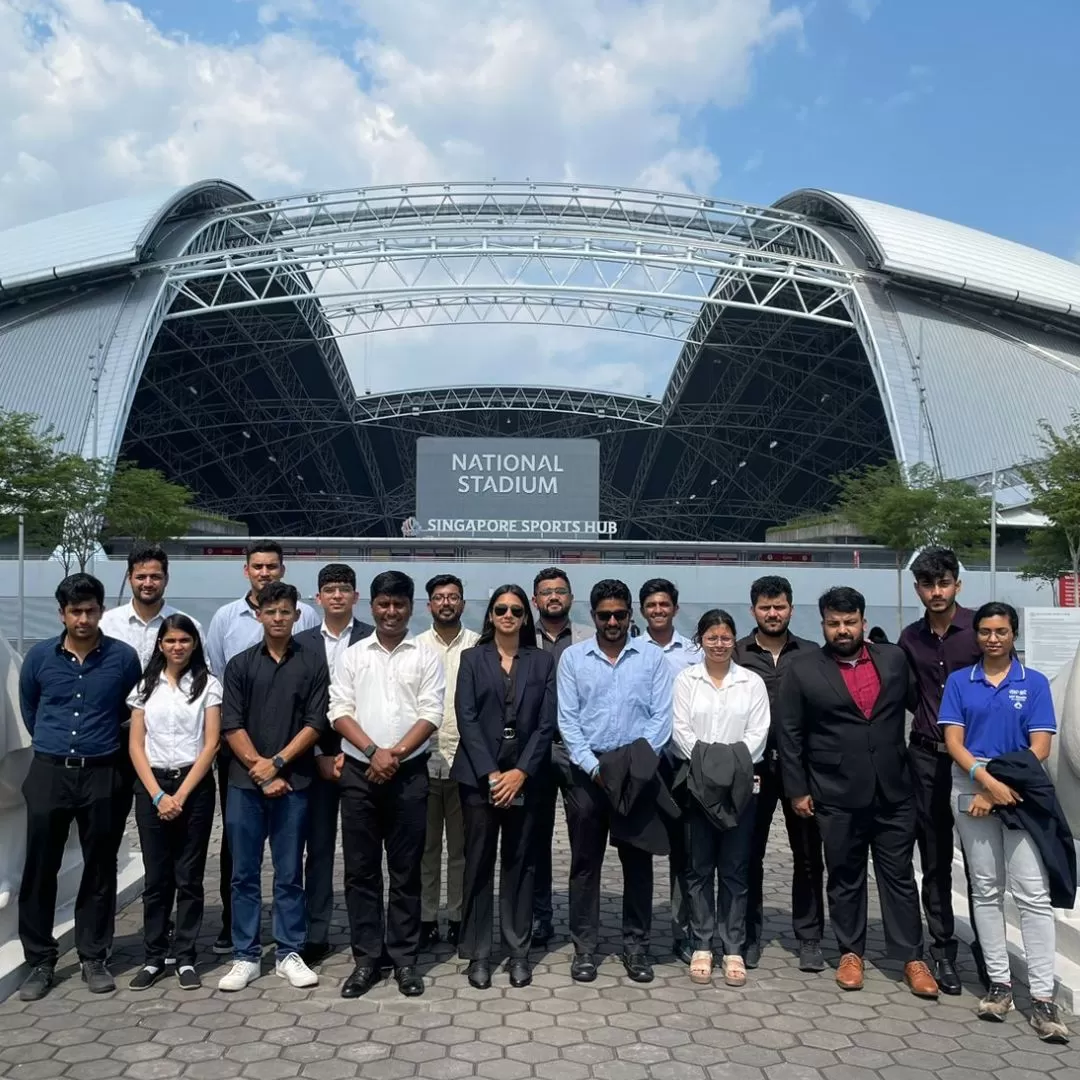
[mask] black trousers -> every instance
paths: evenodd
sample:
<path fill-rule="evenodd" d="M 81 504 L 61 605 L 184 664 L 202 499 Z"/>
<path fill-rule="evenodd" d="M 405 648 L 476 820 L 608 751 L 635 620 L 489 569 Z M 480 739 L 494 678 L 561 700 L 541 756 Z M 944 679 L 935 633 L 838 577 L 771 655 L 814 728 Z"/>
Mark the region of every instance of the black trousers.
<path fill-rule="evenodd" d="M 72 822 L 76 823 L 84 865 L 74 911 L 75 948 L 81 961 L 105 959 L 114 930 L 117 887 L 115 829 L 117 799 L 122 797 L 122 782 L 116 761 L 71 768 L 35 754 L 21 789 L 27 806 L 26 856 L 19 894 L 19 933 L 27 964 L 56 966 L 59 946 L 53 934 L 59 873 Z"/>
<path fill-rule="evenodd" d="M 671 792 L 683 816 L 672 818 L 664 816 L 671 852 L 668 857 L 672 940 L 675 947 L 691 938 L 688 872 L 688 836 L 684 819 L 688 801 L 685 785 L 675 786 L 674 781 L 678 764 L 669 749 L 662 754 L 660 767 L 661 777 Z"/>
<path fill-rule="evenodd" d="M 231 897 L 233 867 L 230 846 L 228 840 L 228 830 L 225 826 L 229 786 L 228 777 L 231 755 L 223 750 L 218 753 L 215 766 L 221 820 L 222 824 L 219 849 L 219 895 L 222 909 L 221 922 L 223 934 L 231 938 L 231 914 L 232 910 Z"/>
<path fill-rule="evenodd" d="M 144 927 L 144 963 L 162 968 L 169 951 L 171 933 L 173 948 L 171 952 L 179 965 L 194 965 L 204 909 L 204 877 L 216 802 L 214 778 L 208 773 L 190 794 L 179 817 L 167 822 L 160 818 L 149 793 L 139 785 L 135 797 L 135 808 L 145 873 L 143 897 Z M 155 771 L 159 787 L 170 795 L 175 794 L 189 770 L 184 768 L 177 776 L 164 771 Z M 175 926 L 172 921 L 174 903 L 176 911 Z"/>
<path fill-rule="evenodd" d="M 530 783 L 535 782 L 535 839 L 536 851 L 533 899 L 533 917 L 535 921 L 551 923 L 553 919 L 553 905 L 552 898 L 553 886 L 552 857 L 554 841 L 557 802 L 560 792 L 565 793 L 568 786 L 571 768 L 566 748 L 560 741 L 552 745 L 550 766 L 537 775 Z"/>
<path fill-rule="evenodd" d="M 798 941 L 820 941 L 824 933 L 825 914 L 824 891 L 824 862 L 821 836 L 816 818 L 803 818 L 796 814 L 787 798 L 783 794 L 778 768 L 764 761 L 755 768 L 755 775 L 760 776 L 761 786 L 756 801 L 754 828 L 749 871 L 747 921 L 747 941 L 760 942 L 764 918 L 763 905 L 764 868 L 769 837 L 777 803 L 782 807 L 792 861 L 791 896 L 792 928 Z"/>
<path fill-rule="evenodd" d="M 333 875 L 337 841 L 340 797 L 340 786 L 337 781 L 327 780 L 316 772 L 308 789 L 308 825 L 304 874 L 304 884 L 307 919 L 307 942 L 325 945 L 328 941 L 333 912 Z"/>
<path fill-rule="evenodd" d="M 425 842 L 428 786 L 427 755 L 421 755 L 403 763 L 390 781 L 378 785 L 367 778 L 367 764 L 346 754 L 341 786 L 341 827 L 344 870 L 344 888 L 353 954 L 357 961 L 377 967 L 385 950 L 395 967 L 415 965 L 419 950 L 421 911 L 421 861 Z M 384 908 L 382 862 L 384 848 L 389 880 L 388 901 Z"/>
<path fill-rule="evenodd" d="M 127 747 L 129 731 L 125 726 L 121 732 L 121 748 L 116 761 L 117 777 L 117 787 L 113 802 L 113 830 L 114 852 L 113 857 L 114 873 L 118 874 L 118 856 L 134 801 L 134 796 L 137 777 Z M 110 926 L 108 935 L 107 954 L 112 952 L 115 929 L 115 921 Z"/>
<path fill-rule="evenodd" d="M 815 803 L 815 811 L 823 841 L 828 874 L 827 889 L 830 919 L 841 952 L 864 956 L 867 930 L 868 856 L 872 854 L 882 913 L 888 955 L 904 962 L 920 959 L 923 953 L 922 928 L 913 865 L 916 824 L 915 802 L 913 796 L 899 803 L 887 803 L 878 792 L 872 805 L 854 810 Z"/>
<path fill-rule="evenodd" d="M 569 916 L 571 937 L 577 953 L 593 953 L 597 950 L 600 918 L 601 872 L 610 829 L 611 806 L 601 787 L 577 766 L 571 766 L 571 782 L 564 795 L 571 850 L 569 893 Z M 625 950 L 642 952 L 648 948 L 652 914 L 653 872 L 653 855 L 638 848 L 622 843 L 616 845 L 623 871 L 622 929 Z"/>

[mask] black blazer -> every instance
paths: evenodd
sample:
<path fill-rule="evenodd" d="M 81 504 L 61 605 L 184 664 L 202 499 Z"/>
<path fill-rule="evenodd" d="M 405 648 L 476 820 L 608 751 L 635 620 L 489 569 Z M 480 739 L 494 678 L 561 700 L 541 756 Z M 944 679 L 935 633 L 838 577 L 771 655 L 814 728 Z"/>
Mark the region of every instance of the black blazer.
<path fill-rule="evenodd" d="M 889 802 L 899 802 L 912 796 L 913 783 L 905 737 L 906 712 L 916 704 L 916 682 L 903 650 L 891 644 L 866 644 L 882 687 L 869 721 L 857 707 L 831 654 L 822 648 L 796 655 L 786 667 L 779 689 L 778 745 L 784 792 L 789 799 L 811 794 L 815 801 L 844 808 L 860 808 L 872 804 L 878 785 Z"/>
<path fill-rule="evenodd" d="M 450 779 L 480 789 L 490 773 L 498 771 L 497 756 L 504 726 L 504 682 L 498 651 L 493 641 L 462 651 L 454 702 L 460 742 L 450 773 Z M 552 655 L 538 648 L 519 649 L 515 681 L 517 738 L 522 747 L 516 765 L 530 777 L 536 776 L 547 763 L 556 727 L 556 698 L 555 665 Z"/>
<path fill-rule="evenodd" d="M 317 745 L 323 754 L 335 756 L 341 751 L 341 738 L 328 723 L 326 732 L 321 735 Z M 294 635 L 294 639 L 310 646 L 317 646 L 325 652 L 325 648 L 321 625 Z M 375 630 L 374 626 L 357 619 L 355 619 L 349 641 L 350 646 L 371 635 Z M 331 678 L 334 672 L 330 672 Z"/>

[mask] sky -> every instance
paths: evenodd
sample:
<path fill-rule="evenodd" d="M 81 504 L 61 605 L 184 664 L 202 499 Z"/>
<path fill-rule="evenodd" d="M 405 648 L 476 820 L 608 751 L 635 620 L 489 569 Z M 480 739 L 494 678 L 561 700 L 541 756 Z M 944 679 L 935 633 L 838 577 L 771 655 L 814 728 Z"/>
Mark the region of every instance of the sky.
<path fill-rule="evenodd" d="M 1080 38 L 1080 4 L 1072 0 L 619 0 L 167 0 L 138 4 L 87 0 L 0 0 L 0 228 L 112 198 L 217 176 L 233 180 L 259 198 L 308 190 L 430 180 L 564 180 L 682 190 L 765 205 L 799 187 L 821 187 L 884 201 L 966 224 L 1070 258 L 1080 257 L 1080 150 L 1076 137 L 1074 46 Z M 591 331 L 508 326 L 401 332 L 343 345 L 355 378 L 378 390 L 484 381 L 538 382 L 648 392 L 662 391 L 677 345 Z"/>

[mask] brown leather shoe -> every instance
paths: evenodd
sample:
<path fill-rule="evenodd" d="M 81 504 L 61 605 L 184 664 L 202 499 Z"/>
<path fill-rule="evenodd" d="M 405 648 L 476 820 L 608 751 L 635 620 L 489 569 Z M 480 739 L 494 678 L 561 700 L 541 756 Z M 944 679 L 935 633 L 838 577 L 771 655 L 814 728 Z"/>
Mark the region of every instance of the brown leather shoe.
<path fill-rule="evenodd" d="M 939 994 L 938 984 L 926 963 L 920 960 L 906 963 L 904 969 L 904 980 L 912 993 L 919 997 L 936 999 Z"/>
<path fill-rule="evenodd" d="M 836 981 L 839 986 L 846 991 L 856 991 L 863 989 L 863 981 L 864 961 L 861 957 L 853 953 L 845 953 L 841 958 L 836 975 Z"/>

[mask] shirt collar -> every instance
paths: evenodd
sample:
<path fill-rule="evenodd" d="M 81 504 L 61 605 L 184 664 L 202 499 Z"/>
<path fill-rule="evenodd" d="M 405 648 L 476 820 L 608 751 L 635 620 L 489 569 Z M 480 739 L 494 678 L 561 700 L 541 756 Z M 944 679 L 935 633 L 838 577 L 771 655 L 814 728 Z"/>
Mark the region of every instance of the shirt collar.
<path fill-rule="evenodd" d="M 324 620 L 320 627 L 320 631 L 323 637 L 331 640 L 338 641 L 346 637 L 351 635 L 357 624 L 357 619 L 354 617 L 350 623 L 342 630 L 340 634 L 334 635 L 328 628 Z"/>
<path fill-rule="evenodd" d="M 641 651 L 641 647 L 638 643 L 641 639 L 628 636 L 627 640 L 622 650 L 616 659 L 615 663 L 617 664 L 629 653 L 637 653 Z M 601 658 L 606 662 L 611 663 L 606 654 L 600 649 L 598 640 L 595 634 L 591 638 L 587 652 L 594 654 Z"/>
<path fill-rule="evenodd" d="M 769 653 L 769 650 L 760 645 L 756 636 L 756 632 L 752 632 L 737 643 L 737 645 L 747 650 L 763 654 Z M 800 639 L 789 631 L 788 638 L 780 652 L 782 654 L 790 649 L 796 649 L 800 648 Z"/>
<path fill-rule="evenodd" d="M 660 648 L 665 653 L 676 649 L 691 650 L 695 648 L 691 640 L 680 634 L 677 630 L 673 629 L 673 634 L 672 638 L 666 645 L 662 645 L 654 639 L 649 634 L 647 629 L 637 640 L 644 640 Z"/>
<path fill-rule="evenodd" d="M 1019 660 L 1014 657 L 1004 679 L 997 685 L 999 687 L 1011 682 L 1021 682 L 1026 681 L 1026 667 Z M 994 687 L 985 676 L 982 660 L 971 668 L 969 681 L 973 683 L 978 681 L 988 686 Z"/>
<path fill-rule="evenodd" d="M 537 625 L 538 637 L 545 639 L 550 642 L 555 643 L 564 637 L 572 635 L 572 624 L 568 621 L 560 631 L 553 637 L 548 634 L 541 623 L 538 620 Z"/>
<path fill-rule="evenodd" d="M 843 666 L 854 667 L 861 663 L 870 661 L 871 659 L 867 646 L 864 644 L 860 652 L 852 657 L 842 657 L 838 655 L 830 650 L 830 655 L 837 664 Z"/>
<path fill-rule="evenodd" d="M 378 651 L 387 655 L 391 655 L 401 649 L 406 648 L 417 648 L 417 642 L 415 638 L 406 636 L 393 651 L 389 651 L 382 645 L 377 636 L 377 632 L 373 632 L 357 644 L 361 647 L 373 651 Z"/>
<path fill-rule="evenodd" d="M 176 612 L 168 603 L 164 603 L 161 608 L 150 620 L 144 621 L 135 610 L 133 601 L 129 601 L 125 606 L 127 607 L 127 621 L 131 624 L 136 624 L 143 627 L 150 627 L 154 622 L 162 621 L 167 617 Z"/>
<path fill-rule="evenodd" d="M 86 656 L 91 656 L 98 652 L 102 652 L 109 647 L 108 642 L 115 640 L 100 632 L 97 644 Z M 60 654 L 71 651 L 65 649 L 66 633 L 66 627 L 55 640 L 55 653 Z"/>
<path fill-rule="evenodd" d="M 733 684 L 746 682 L 750 681 L 750 675 L 747 669 L 732 661 L 722 686 L 726 687 Z M 702 661 L 685 669 L 690 673 L 688 677 L 697 679 L 712 684 L 705 662 Z"/>
<path fill-rule="evenodd" d="M 957 604 L 954 613 L 952 621 L 945 635 L 947 637 L 963 631 L 972 629 L 974 611 Z M 920 631 L 932 637 L 937 637 L 930 625 L 928 614 L 924 614 L 920 622 Z"/>
<path fill-rule="evenodd" d="M 460 643 L 461 643 L 466 632 L 466 627 L 461 625 L 458 632 L 455 636 L 449 643 L 445 642 L 439 634 L 433 624 L 428 632 L 432 643 L 448 651 Z"/>

